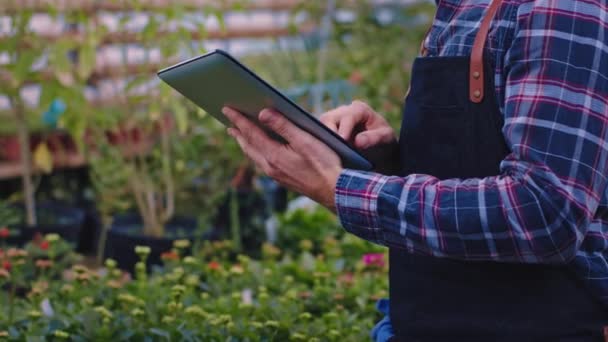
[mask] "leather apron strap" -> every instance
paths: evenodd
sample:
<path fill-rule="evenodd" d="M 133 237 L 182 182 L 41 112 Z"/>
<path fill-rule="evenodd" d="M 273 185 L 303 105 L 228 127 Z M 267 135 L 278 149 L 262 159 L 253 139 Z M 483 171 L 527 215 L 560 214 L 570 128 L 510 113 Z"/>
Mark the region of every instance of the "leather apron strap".
<path fill-rule="evenodd" d="M 488 9 L 482 21 L 479 29 L 475 38 L 471 54 L 469 74 L 469 97 L 471 102 L 479 103 L 483 100 L 484 94 L 484 68 L 483 55 L 485 44 L 490 26 L 503 0 L 493 0 Z"/>
<path fill-rule="evenodd" d="M 503 0 L 493 0 L 483 18 L 479 29 L 476 35 L 472 49 L 470 60 L 469 77 L 469 99 L 474 103 L 480 103 L 484 97 L 484 67 L 483 54 L 486 41 L 490 26 Z M 422 40 L 420 48 L 420 55 L 423 57 L 427 56 L 428 51 L 425 45 L 425 42 L 431 30 L 432 24 L 424 36 L 425 38 Z M 407 92 L 409 94 L 409 88 Z"/>

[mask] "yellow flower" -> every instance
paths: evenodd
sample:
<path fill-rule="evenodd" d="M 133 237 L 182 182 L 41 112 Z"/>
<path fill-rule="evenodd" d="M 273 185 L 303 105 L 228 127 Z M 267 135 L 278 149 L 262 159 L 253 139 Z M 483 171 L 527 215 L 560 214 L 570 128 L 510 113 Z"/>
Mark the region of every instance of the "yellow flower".
<path fill-rule="evenodd" d="M 198 262 L 195 258 L 191 256 L 188 256 L 183 259 L 184 264 L 189 265 L 196 265 Z"/>
<path fill-rule="evenodd" d="M 169 324 L 173 323 L 175 321 L 175 317 L 166 315 L 166 316 L 163 317 L 161 321 L 163 322 L 161 323 Z"/>
<path fill-rule="evenodd" d="M 6 331 L 0 331 L 0 337 L 9 337 L 9 333 Z"/>
<path fill-rule="evenodd" d="M 306 340 L 306 335 L 305 335 L 301 333 L 296 332 L 292 334 L 291 337 L 293 340 L 302 341 Z"/>
<path fill-rule="evenodd" d="M 88 296 L 81 298 L 81 304 L 83 304 L 83 306 L 89 306 L 93 304 L 94 303 L 94 299 L 92 297 Z"/>
<path fill-rule="evenodd" d="M 189 240 L 183 239 L 179 239 L 181 240 L 175 240 L 173 243 L 174 248 L 179 249 L 185 249 L 189 247 L 190 247 L 191 244 Z"/>
<path fill-rule="evenodd" d="M 28 316 L 33 319 L 38 318 L 42 316 L 42 313 L 40 311 L 36 310 L 32 310 L 28 312 Z"/>
<path fill-rule="evenodd" d="M 259 322 L 254 322 L 256 321 L 250 323 L 251 325 L 252 326 L 257 329 L 259 329 L 263 327 L 263 324 Z"/>
<path fill-rule="evenodd" d="M 74 286 L 70 284 L 64 284 L 61 288 L 61 290 L 59 290 L 63 293 L 67 293 L 65 294 L 72 293 L 74 290 Z"/>
<path fill-rule="evenodd" d="M 190 315 L 198 317 L 205 318 L 207 317 L 207 313 L 199 306 L 198 305 L 195 305 L 188 307 L 184 310 L 187 315 Z"/>
<path fill-rule="evenodd" d="M 60 330 L 55 330 L 53 333 L 54 336 L 60 339 L 68 339 L 70 336 L 70 334 L 64 331 Z"/>
<path fill-rule="evenodd" d="M 233 274 L 240 275 L 244 273 L 244 269 L 239 265 L 235 265 L 230 268 L 230 272 Z"/>
<path fill-rule="evenodd" d="M 279 328 L 280 325 L 279 322 L 273 320 L 269 320 L 265 322 L 264 325 L 265 326 L 269 328 Z"/>
<path fill-rule="evenodd" d="M 89 271 L 88 268 L 82 265 L 74 265 L 72 268 L 73 272 L 77 274 L 83 274 Z"/>
<path fill-rule="evenodd" d="M 134 317 L 143 317 L 145 315 L 145 311 L 139 308 L 136 308 L 131 311 L 131 315 Z"/>
<path fill-rule="evenodd" d="M 113 316 L 112 312 L 111 312 L 106 308 L 102 306 L 99 306 L 94 308 L 94 311 L 98 313 L 104 317 L 105 318 L 112 318 Z"/>
<path fill-rule="evenodd" d="M 329 336 L 335 338 L 339 337 L 340 335 L 340 334 L 337 330 L 333 329 L 331 329 L 328 333 Z"/>
<path fill-rule="evenodd" d="M 310 320 L 312 318 L 312 314 L 311 314 L 308 312 L 304 312 L 299 315 L 299 317 L 300 319 L 305 320 Z"/>
<path fill-rule="evenodd" d="M 106 267 L 110 270 L 112 270 L 116 268 L 117 267 L 117 263 L 114 259 L 108 258 L 110 259 L 106 259 L 105 264 Z"/>
<path fill-rule="evenodd" d="M 134 296 L 130 294 L 126 293 L 120 293 L 118 297 L 119 301 L 124 302 L 122 303 L 132 304 L 137 303 L 137 298 Z"/>
<path fill-rule="evenodd" d="M 312 241 L 305 239 L 306 240 L 302 240 L 299 244 L 300 248 L 304 251 L 309 251 L 313 248 L 313 244 Z"/>
<path fill-rule="evenodd" d="M 209 298 L 209 293 L 207 292 L 202 292 L 200 296 L 201 296 L 201 299 L 205 300 Z"/>
<path fill-rule="evenodd" d="M 185 284 L 189 286 L 197 286 L 200 282 L 200 278 L 196 275 L 189 275 L 185 280 Z"/>
<path fill-rule="evenodd" d="M 49 242 L 55 242 L 59 240 L 60 238 L 61 237 L 57 234 L 53 233 L 49 234 L 46 234 L 45 236 L 45 240 Z"/>
<path fill-rule="evenodd" d="M 135 253 L 139 256 L 143 258 L 143 257 L 147 257 L 151 252 L 151 250 L 149 246 L 136 246 L 135 249 Z"/>

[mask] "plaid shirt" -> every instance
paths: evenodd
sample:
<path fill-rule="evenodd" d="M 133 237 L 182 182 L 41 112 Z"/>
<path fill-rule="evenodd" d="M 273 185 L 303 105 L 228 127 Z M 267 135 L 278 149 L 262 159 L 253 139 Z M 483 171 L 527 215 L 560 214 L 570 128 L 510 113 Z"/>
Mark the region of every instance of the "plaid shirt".
<path fill-rule="evenodd" d="M 604 304 L 608 305 L 608 10 L 605 0 L 539 0 L 533 1 L 505 0 L 493 22 L 487 45 L 497 62 L 495 73 L 496 93 L 504 119 L 503 134 L 511 152 L 500 164 L 500 175 L 479 179 L 457 179 L 439 180 L 430 175 L 416 174 L 400 177 L 348 170 L 342 172 L 336 186 L 336 201 L 338 216 L 346 230 L 369 241 L 388 246 L 405 248 L 414 253 L 465 260 L 489 260 L 498 262 L 564 264 L 572 267 Z M 460 56 L 469 54 L 478 28 L 490 0 L 440 0 L 435 20 L 425 43 L 429 56 Z"/>

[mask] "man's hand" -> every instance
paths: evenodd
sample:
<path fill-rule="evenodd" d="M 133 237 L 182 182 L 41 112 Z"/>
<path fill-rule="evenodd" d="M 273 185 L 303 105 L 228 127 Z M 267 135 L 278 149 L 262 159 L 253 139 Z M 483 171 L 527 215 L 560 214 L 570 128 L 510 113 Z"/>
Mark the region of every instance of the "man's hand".
<path fill-rule="evenodd" d="M 320 121 L 334 131 L 360 151 L 368 159 L 374 163 L 377 172 L 389 175 L 394 175 L 398 174 L 399 166 L 399 149 L 394 130 L 382 116 L 374 111 L 370 106 L 363 102 L 355 100 L 349 105 L 339 107 L 322 115 Z"/>
<path fill-rule="evenodd" d="M 235 138 L 245 154 L 249 158 L 264 172 L 282 185 L 292 190 L 307 196 L 332 210 L 335 210 L 334 199 L 335 186 L 342 169 L 341 162 L 337 154 L 331 149 L 306 132 L 294 125 L 281 114 L 269 109 L 261 111 L 258 118 L 260 122 L 282 137 L 287 143 L 283 144 L 271 138 L 261 129 L 240 113 L 225 106 L 222 111 L 235 127 L 228 128 L 228 133 Z"/>
<path fill-rule="evenodd" d="M 320 117 L 320 121 L 337 133 L 344 139 L 352 143 L 356 148 L 364 150 L 377 145 L 393 144 L 397 141 L 395 134 L 392 128 L 383 117 L 374 111 L 370 106 L 363 102 L 357 100 L 348 105 L 339 107 L 324 114 Z"/>

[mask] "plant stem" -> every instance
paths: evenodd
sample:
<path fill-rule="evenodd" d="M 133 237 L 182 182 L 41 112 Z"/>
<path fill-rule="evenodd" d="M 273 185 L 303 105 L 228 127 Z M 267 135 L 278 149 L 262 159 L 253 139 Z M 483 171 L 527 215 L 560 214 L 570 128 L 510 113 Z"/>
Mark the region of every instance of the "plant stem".
<path fill-rule="evenodd" d="M 30 147 L 29 135 L 24 105 L 21 100 L 19 95 L 17 94 L 13 100 L 14 113 L 17 124 L 18 135 L 20 147 L 20 154 L 22 170 L 22 181 L 26 213 L 26 224 L 31 227 L 36 225 L 36 214 L 35 207 L 34 186 L 32 180 L 32 176 L 33 172 L 32 167 L 32 159 Z"/>
<path fill-rule="evenodd" d="M 230 223 L 231 233 L 233 241 L 233 245 L 235 252 L 241 252 L 241 238 L 240 229 L 239 204 L 238 193 L 237 189 L 230 189 Z"/>
<path fill-rule="evenodd" d="M 9 326 L 13 324 L 14 308 L 14 300 L 16 288 L 14 283 L 15 282 L 11 283 L 11 288 L 9 298 L 9 308 L 8 317 L 9 321 L 8 322 Z"/>

